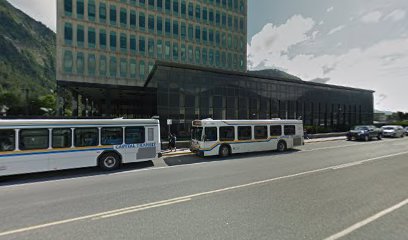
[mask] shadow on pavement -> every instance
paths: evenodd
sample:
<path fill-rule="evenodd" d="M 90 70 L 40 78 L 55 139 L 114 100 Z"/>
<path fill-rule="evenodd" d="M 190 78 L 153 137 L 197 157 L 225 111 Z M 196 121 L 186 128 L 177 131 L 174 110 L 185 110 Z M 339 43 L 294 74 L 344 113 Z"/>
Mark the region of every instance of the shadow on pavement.
<path fill-rule="evenodd" d="M 281 153 L 274 151 L 261 152 L 249 153 L 235 154 L 229 157 L 225 158 L 221 158 L 217 156 L 207 157 L 199 157 L 195 155 L 174 156 L 174 157 L 170 156 L 163 159 L 167 166 L 187 165 L 192 164 L 202 163 L 209 162 L 228 161 L 254 157 L 259 157 L 276 156 L 289 154 L 300 151 L 296 149 L 292 149 L 285 152 Z"/>
<path fill-rule="evenodd" d="M 76 178 L 93 176 L 104 175 L 110 175 L 108 174 L 123 172 L 147 168 L 154 167 L 153 161 L 148 161 L 146 162 L 132 163 L 124 164 L 120 169 L 113 171 L 104 171 L 96 167 L 74 169 L 54 171 L 37 173 L 24 174 L 0 177 L 0 186 L 7 186 L 24 184 L 28 183 L 45 182 L 66 179 L 72 179 Z"/>

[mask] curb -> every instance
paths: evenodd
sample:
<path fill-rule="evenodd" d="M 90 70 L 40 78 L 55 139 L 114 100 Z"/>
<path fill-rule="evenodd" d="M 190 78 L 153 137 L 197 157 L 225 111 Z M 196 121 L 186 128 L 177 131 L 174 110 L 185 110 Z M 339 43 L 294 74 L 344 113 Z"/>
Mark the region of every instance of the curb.
<path fill-rule="evenodd" d="M 344 138 L 334 139 L 330 139 L 322 140 L 324 139 L 320 140 L 312 141 L 308 142 L 306 141 L 304 142 L 308 144 L 317 143 L 325 142 L 334 141 L 339 141 L 346 140 L 345 136 Z"/>

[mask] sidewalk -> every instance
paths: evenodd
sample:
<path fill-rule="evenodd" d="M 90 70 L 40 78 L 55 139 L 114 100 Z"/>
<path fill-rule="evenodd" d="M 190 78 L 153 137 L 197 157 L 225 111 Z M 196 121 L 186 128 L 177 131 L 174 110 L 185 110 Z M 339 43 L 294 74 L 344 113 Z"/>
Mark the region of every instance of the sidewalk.
<path fill-rule="evenodd" d="M 176 152 L 171 152 L 168 150 L 166 150 L 162 151 L 163 157 L 180 156 L 185 155 L 189 155 L 194 154 L 187 148 L 178 148 Z M 312 139 L 305 139 L 305 144 L 309 144 L 323 142 L 335 141 L 346 140 L 346 137 L 344 136 L 339 136 L 337 137 L 318 138 Z"/>

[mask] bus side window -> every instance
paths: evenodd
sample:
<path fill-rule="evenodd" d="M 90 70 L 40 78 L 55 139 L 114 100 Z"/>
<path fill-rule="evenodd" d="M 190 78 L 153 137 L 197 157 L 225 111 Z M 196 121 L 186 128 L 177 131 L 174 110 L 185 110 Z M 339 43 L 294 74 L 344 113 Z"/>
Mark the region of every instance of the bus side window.
<path fill-rule="evenodd" d="M 143 127 L 126 127 L 125 130 L 125 143 L 128 144 L 133 144 L 144 143 L 145 141 L 145 128 Z"/>
<path fill-rule="evenodd" d="M 268 138 L 267 133 L 267 126 L 256 126 L 255 125 L 254 130 L 255 139 L 266 139 Z"/>
<path fill-rule="evenodd" d="M 250 126 L 239 126 L 238 129 L 238 140 L 251 140 L 252 138 L 252 130 Z"/>
<path fill-rule="evenodd" d="M 24 150 L 43 149 L 48 149 L 49 145 L 49 130 L 47 129 L 21 129 L 19 133 L 19 146 L 20 150 Z"/>
<path fill-rule="evenodd" d="M 271 126 L 270 127 L 270 136 L 281 136 L 282 134 L 282 126 L 280 125 L 273 125 Z"/>
<path fill-rule="evenodd" d="M 154 141 L 154 128 L 148 128 L 148 141 L 150 142 Z"/>
<path fill-rule="evenodd" d="M 294 125 L 285 125 L 284 128 L 284 134 L 287 135 L 296 135 L 296 129 Z"/>
<path fill-rule="evenodd" d="M 235 131 L 234 127 L 220 127 L 219 130 L 219 135 L 220 141 L 234 141 L 235 139 Z"/>
<path fill-rule="evenodd" d="M 0 130 L 0 152 L 5 151 L 14 151 L 15 149 L 15 130 L 11 130 Z"/>
<path fill-rule="evenodd" d="M 205 130 L 206 141 L 217 141 L 218 139 L 217 132 L 217 128 L 215 127 L 206 127 Z"/>
<path fill-rule="evenodd" d="M 61 129 L 52 129 L 52 148 L 67 148 L 71 147 L 72 139 L 72 130 L 69 128 L 64 128 L 66 129 L 59 128 Z"/>
<path fill-rule="evenodd" d="M 73 131 L 75 131 L 75 138 L 74 145 L 77 147 L 96 146 L 100 145 L 99 144 L 99 132 L 98 128 L 77 128 Z"/>
<path fill-rule="evenodd" d="M 123 128 L 121 127 L 103 127 L 101 130 L 101 144 L 104 145 L 121 145 L 123 142 Z"/>

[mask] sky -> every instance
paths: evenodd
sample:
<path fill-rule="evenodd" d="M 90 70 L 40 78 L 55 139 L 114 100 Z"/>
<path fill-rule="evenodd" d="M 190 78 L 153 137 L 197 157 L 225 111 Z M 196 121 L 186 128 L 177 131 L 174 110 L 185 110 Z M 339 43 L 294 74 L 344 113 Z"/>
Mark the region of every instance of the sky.
<path fill-rule="evenodd" d="M 379 110 L 402 111 L 408 112 L 408 0 L 252 0 L 248 0 L 248 70 L 276 68 L 297 76 L 303 80 L 375 90 L 374 99 L 375 108 Z M 15 6 L 37 20 L 42 22 L 54 31 L 56 30 L 56 0 L 8 0 Z"/>

